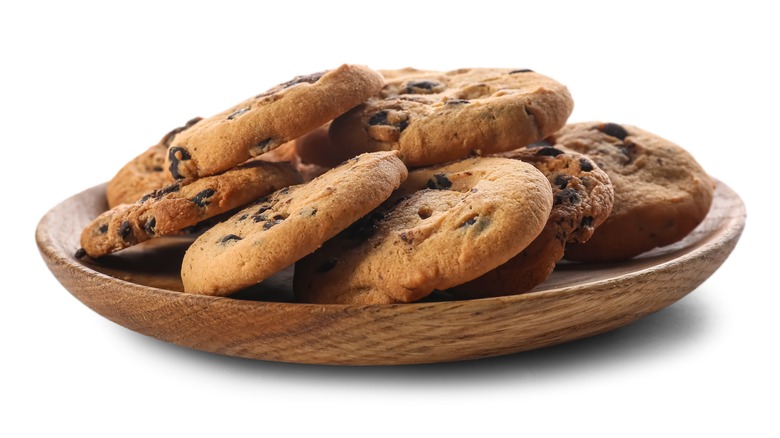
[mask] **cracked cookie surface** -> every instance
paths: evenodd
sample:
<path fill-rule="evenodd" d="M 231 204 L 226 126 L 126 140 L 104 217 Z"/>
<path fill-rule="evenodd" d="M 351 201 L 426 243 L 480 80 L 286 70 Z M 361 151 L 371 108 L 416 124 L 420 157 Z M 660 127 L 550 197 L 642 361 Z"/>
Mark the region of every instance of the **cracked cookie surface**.
<path fill-rule="evenodd" d="M 185 292 L 213 295 L 225 295 L 260 282 L 317 249 L 323 243 L 385 201 L 407 176 L 406 168 L 394 152 L 378 152 L 357 156 L 305 184 L 289 187 L 276 192 L 237 213 L 224 222 L 216 225 L 199 237 L 186 252 L 182 266 L 182 278 Z"/>
<path fill-rule="evenodd" d="M 331 125 L 329 133 L 335 155 L 341 160 L 361 152 L 383 150 L 399 150 L 401 159 L 410 167 L 431 165 L 476 155 L 485 155 L 509 150 L 538 141 L 562 127 L 573 109 L 573 101 L 566 87 L 550 78 L 526 69 L 474 69 L 441 72 L 407 69 L 382 72 L 387 83 L 378 96 L 373 97 L 335 120 Z"/>
<path fill-rule="evenodd" d="M 587 156 L 562 147 L 543 144 L 502 153 L 497 156 L 519 160 L 531 164 L 544 174 L 551 185 L 553 196 L 553 205 L 549 218 L 542 231 L 524 250 L 502 265 L 471 281 L 447 290 L 452 295 L 459 298 L 479 298 L 524 293 L 546 280 L 564 254 L 567 244 L 586 242 L 607 218 L 612 209 L 614 195 L 612 185 L 606 173 L 595 165 Z"/>
<path fill-rule="evenodd" d="M 436 289 L 448 288 L 472 279 L 500 265 L 518 253 L 538 235 L 549 217 L 552 201 L 550 185 L 542 174 L 531 165 L 507 158 L 473 158 L 431 168 L 420 169 L 410 172 L 408 179 L 383 205 L 325 244 L 319 250 L 296 263 L 294 279 L 295 300 L 318 303 L 371 304 L 407 302 L 419 300 Z"/>
<path fill-rule="evenodd" d="M 383 85 L 382 75 L 364 66 L 343 65 L 336 69 L 297 77 L 200 122 L 195 126 L 175 136 L 166 156 L 166 167 L 174 179 L 200 177 L 218 173 L 259 155 L 270 151 L 285 143 L 318 127 L 350 109 L 378 91 Z"/>
<path fill-rule="evenodd" d="M 178 181 L 147 194 L 133 204 L 121 204 L 101 214 L 84 229 L 81 236 L 82 249 L 91 257 L 101 257 L 155 237 L 173 234 L 187 227 L 239 207 L 281 188 L 301 182 L 301 177 L 289 163 L 273 163 L 256 160 L 221 174 L 190 181 Z"/>
<path fill-rule="evenodd" d="M 714 186 L 713 181 L 691 155 L 681 147 L 663 138 L 634 126 L 599 122 L 586 122 L 568 125 L 548 138 L 548 142 L 561 145 L 587 155 L 608 174 L 614 187 L 614 205 L 610 216 L 599 228 L 588 242 L 567 247 L 565 259 L 598 262 L 624 260 L 654 248 L 671 244 L 685 237 L 705 218 L 712 202 Z"/>

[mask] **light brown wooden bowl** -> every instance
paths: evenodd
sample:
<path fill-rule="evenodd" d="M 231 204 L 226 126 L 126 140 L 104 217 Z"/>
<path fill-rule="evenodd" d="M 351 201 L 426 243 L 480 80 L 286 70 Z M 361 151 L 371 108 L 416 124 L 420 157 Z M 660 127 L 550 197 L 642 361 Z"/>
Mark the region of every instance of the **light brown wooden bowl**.
<path fill-rule="evenodd" d="M 306 363 L 364 365 L 425 363 L 481 358 L 539 348 L 598 334 L 624 325 L 670 305 L 696 288 L 722 264 L 737 243 L 745 224 L 746 210 L 738 194 L 719 182 L 712 209 L 704 222 L 681 243 L 652 251 L 628 262 L 605 264 L 561 263 L 547 281 L 530 293 L 515 296 L 462 301 L 447 300 L 443 294 L 429 301 L 409 304 L 363 306 L 291 304 L 291 270 L 228 298 L 183 294 L 178 272 L 183 254 L 192 238 L 182 237 L 156 239 L 96 261 L 74 259 L 82 227 L 105 209 L 104 185 L 91 188 L 62 202 L 43 217 L 36 230 L 37 245 L 50 270 L 71 294 L 99 314 L 134 331 L 183 346 L 214 353 L 265 360 Z"/>

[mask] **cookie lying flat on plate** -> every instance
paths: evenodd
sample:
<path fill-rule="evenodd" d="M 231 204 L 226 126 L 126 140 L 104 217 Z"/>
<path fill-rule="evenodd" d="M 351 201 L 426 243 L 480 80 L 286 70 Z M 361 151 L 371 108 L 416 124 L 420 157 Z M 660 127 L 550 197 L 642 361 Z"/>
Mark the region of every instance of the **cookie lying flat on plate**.
<path fill-rule="evenodd" d="M 485 155 L 509 150 L 535 142 L 556 131 L 564 125 L 573 108 L 573 101 L 566 87 L 550 78 L 529 70 L 493 69 L 462 69 L 444 73 L 411 69 L 383 72 L 387 82 L 378 97 L 373 97 L 332 122 L 329 133 L 335 155 L 343 159 L 361 152 L 383 150 L 399 150 L 401 159 L 409 166 L 422 166 L 441 163 L 474 155 Z"/>
<path fill-rule="evenodd" d="M 130 204 L 136 202 L 144 195 L 161 188 L 173 182 L 173 178 L 164 169 L 165 158 L 171 141 L 175 135 L 189 128 L 201 120 L 201 118 L 193 118 L 184 125 L 173 130 L 166 134 L 157 145 L 151 147 L 146 151 L 132 160 L 120 169 L 116 175 L 108 182 L 106 189 L 106 197 L 110 209 L 120 204 Z"/>
<path fill-rule="evenodd" d="M 315 250 L 324 242 L 382 203 L 407 178 L 407 170 L 395 152 L 377 152 L 356 157 L 329 171 L 308 183 L 283 189 L 239 212 L 226 221 L 215 226 L 200 236 L 186 252 L 182 266 L 182 279 L 185 292 L 213 295 L 226 295 L 259 282 Z"/>
<path fill-rule="evenodd" d="M 378 91 L 383 85 L 382 75 L 362 66 L 343 65 L 337 69 L 294 78 L 263 93 L 238 104 L 223 112 L 200 122 L 196 126 L 181 133 L 174 138 L 166 159 L 166 165 L 174 179 L 206 176 L 220 172 L 273 149 L 327 122 L 350 109 Z"/>
<path fill-rule="evenodd" d="M 507 158 L 473 158 L 437 167 L 420 169 L 410 172 L 408 179 L 386 203 L 312 254 L 296 263 L 293 283 L 296 300 L 317 303 L 369 304 L 409 302 L 423 298 L 435 289 L 445 289 L 472 279 L 500 265 L 518 253 L 538 235 L 549 217 L 552 201 L 550 185 L 542 174 L 531 165 Z"/>
<path fill-rule="evenodd" d="M 654 248 L 674 243 L 687 235 L 705 218 L 712 201 L 714 185 L 712 180 L 688 152 L 669 141 L 633 126 L 596 122 L 569 124 L 546 140 L 550 143 L 561 145 L 590 156 L 597 165 L 608 174 L 614 187 L 614 205 L 610 216 L 587 243 L 572 245 L 566 249 L 565 259 L 584 261 L 613 261 L 627 259 Z"/>
<path fill-rule="evenodd" d="M 148 194 L 133 204 L 121 204 L 101 214 L 84 229 L 81 236 L 81 245 L 86 254 L 92 257 L 100 257 L 123 249 L 154 237 L 172 234 L 207 219 L 241 206 L 281 188 L 301 182 L 301 177 L 289 163 L 272 163 L 260 161 L 252 161 L 222 174 L 195 180 L 175 182 L 161 189 Z"/>
<path fill-rule="evenodd" d="M 608 176 L 586 156 L 558 146 L 522 148 L 496 155 L 502 157 L 516 159 L 533 165 L 546 176 L 552 188 L 554 202 L 550 216 L 541 234 L 524 250 L 502 265 L 471 281 L 446 291 L 459 298 L 477 298 L 524 293 L 546 280 L 564 254 L 566 246 L 573 243 L 586 242 L 609 215 L 613 204 L 613 189 Z"/>

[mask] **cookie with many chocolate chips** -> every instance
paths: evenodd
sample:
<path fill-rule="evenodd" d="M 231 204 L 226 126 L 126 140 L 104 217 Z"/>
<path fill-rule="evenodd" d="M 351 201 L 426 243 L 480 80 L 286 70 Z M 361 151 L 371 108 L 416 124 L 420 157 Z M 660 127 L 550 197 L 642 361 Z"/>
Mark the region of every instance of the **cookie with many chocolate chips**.
<path fill-rule="evenodd" d="M 587 155 L 608 174 L 614 187 L 614 206 L 609 217 L 586 243 L 571 245 L 566 249 L 565 259 L 596 262 L 624 260 L 654 248 L 671 244 L 685 237 L 704 219 L 711 205 L 714 186 L 713 181 L 689 153 L 679 146 L 658 136 L 633 126 L 598 122 L 569 124 L 546 140 L 551 143 L 561 145 Z"/>
<path fill-rule="evenodd" d="M 356 157 L 305 184 L 286 188 L 276 192 L 239 212 L 226 221 L 213 227 L 198 238 L 185 254 L 181 272 L 185 292 L 212 295 L 225 295 L 260 282 L 315 250 L 324 242 L 382 203 L 407 177 L 407 169 L 397 157 L 397 152 L 377 152 Z"/>
<path fill-rule="evenodd" d="M 281 188 L 301 182 L 301 177 L 289 163 L 273 163 L 255 160 L 221 174 L 194 180 L 176 182 L 148 194 L 132 204 L 121 204 L 101 214 L 84 229 L 81 236 L 81 244 L 86 255 L 98 258 L 155 237 L 173 234 L 207 219 L 239 207 Z"/>
<path fill-rule="evenodd" d="M 110 209 L 120 204 L 131 204 L 137 201 L 146 194 L 170 184 L 173 180 L 168 172 L 164 170 L 165 157 L 171 141 L 175 135 L 188 129 L 201 120 L 201 118 L 193 118 L 183 126 L 176 128 L 165 135 L 158 143 L 123 166 L 108 183 L 106 189 L 106 198 Z"/>
<path fill-rule="evenodd" d="M 175 137 L 166 157 L 167 168 L 175 179 L 207 176 L 226 170 L 251 158 L 270 151 L 283 144 L 318 127 L 350 109 L 378 91 L 384 85 L 381 74 L 362 66 L 343 65 L 336 69 L 297 77 L 236 105 L 219 114 L 204 120 Z"/>
<path fill-rule="evenodd" d="M 332 122 L 329 134 L 336 159 L 343 159 L 361 152 L 383 150 L 399 150 L 402 161 L 412 167 L 436 164 L 475 155 L 485 155 L 510 150 L 537 141 L 563 127 L 573 108 L 573 101 L 566 87 L 550 78 L 526 69 L 479 69 L 473 68 L 442 72 L 408 69 L 382 72 L 387 80 L 382 92 Z"/>
<path fill-rule="evenodd" d="M 545 177 L 531 165 L 507 158 L 472 158 L 437 167 L 420 169 L 410 172 L 408 179 L 386 203 L 309 256 L 295 264 L 294 291 L 296 300 L 315 303 L 372 304 L 411 302 L 425 297 L 435 289 L 446 289 L 479 276 L 501 265 L 524 249 L 542 230 L 549 216 L 553 200 L 550 185 Z"/>
<path fill-rule="evenodd" d="M 559 146 L 536 145 L 498 154 L 497 156 L 519 160 L 533 165 L 547 177 L 553 193 L 553 205 L 551 213 L 540 235 L 520 253 L 505 263 L 477 278 L 446 291 L 459 298 L 477 298 L 517 294 L 527 292 L 546 280 L 564 254 L 565 247 L 570 244 L 586 242 L 607 218 L 612 209 L 614 195 L 612 185 L 606 173 L 598 167 L 586 156 Z"/>

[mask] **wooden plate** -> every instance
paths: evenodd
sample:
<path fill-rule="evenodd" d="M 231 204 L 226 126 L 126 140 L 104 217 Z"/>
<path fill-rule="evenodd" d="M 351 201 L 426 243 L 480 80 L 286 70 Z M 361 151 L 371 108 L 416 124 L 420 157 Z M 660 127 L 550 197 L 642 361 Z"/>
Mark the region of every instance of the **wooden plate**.
<path fill-rule="evenodd" d="M 42 218 L 35 233 L 39 249 L 50 270 L 71 294 L 99 314 L 134 331 L 183 346 L 219 354 L 285 362 L 362 365 L 423 363 L 470 359 L 507 354 L 566 342 L 614 329 L 670 305 L 697 287 L 721 265 L 737 243 L 745 222 L 745 208 L 739 196 L 723 183 L 718 184 L 712 209 L 704 222 L 681 243 L 649 252 L 629 262 L 605 264 L 561 263 L 547 281 L 530 293 L 515 296 L 463 301 L 448 300 L 443 294 L 423 303 L 366 306 L 291 304 L 291 270 L 228 298 L 183 294 L 178 272 L 183 254 L 192 238 L 182 237 L 156 239 L 97 261 L 74 259 L 82 227 L 105 209 L 104 185 L 91 188 L 57 205 Z"/>

